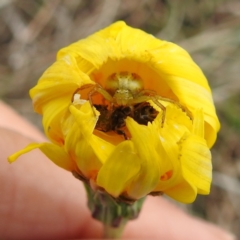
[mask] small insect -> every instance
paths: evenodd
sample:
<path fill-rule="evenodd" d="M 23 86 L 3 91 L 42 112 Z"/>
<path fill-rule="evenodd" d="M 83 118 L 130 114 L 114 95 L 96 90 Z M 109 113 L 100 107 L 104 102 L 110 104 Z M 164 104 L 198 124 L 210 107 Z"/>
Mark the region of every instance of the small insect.
<path fill-rule="evenodd" d="M 133 118 L 138 123 L 143 125 L 147 125 L 149 123 L 147 122 L 152 122 L 156 117 L 158 113 L 148 102 L 144 102 L 142 103 L 136 104 L 132 106 L 120 106 L 116 107 L 111 111 L 108 110 L 108 106 L 106 105 L 94 105 L 94 106 L 100 113 L 100 115 L 97 123 L 95 129 L 105 132 L 113 131 L 120 135 L 123 135 L 125 139 L 129 138 L 125 130 L 126 125 L 125 120 L 128 116 Z"/>

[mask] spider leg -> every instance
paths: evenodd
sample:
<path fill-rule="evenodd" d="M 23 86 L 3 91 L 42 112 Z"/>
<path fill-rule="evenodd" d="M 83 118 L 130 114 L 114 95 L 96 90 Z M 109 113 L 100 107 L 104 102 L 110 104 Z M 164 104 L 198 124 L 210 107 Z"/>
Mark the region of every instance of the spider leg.
<path fill-rule="evenodd" d="M 193 120 L 193 117 L 190 111 L 184 106 L 178 102 L 178 101 L 163 97 L 160 96 L 156 94 L 156 92 L 152 90 L 145 89 L 138 93 L 136 97 L 146 95 L 150 97 L 151 96 L 155 98 L 158 103 L 159 101 L 157 100 L 168 102 L 176 105 L 185 112 L 190 119 Z M 155 101 L 155 104 L 159 106 L 162 109 L 159 104 L 158 105 Z"/>
<path fill-rule="evenodd" d="M 171 99 L 166 98 L 156 95 L 155 97 L 159 100 L 175 104 L 176 105 L 185 112 L 190 119 L 193 120 L 193 117 L 190 111 L 184 106 L 178 102 Z"/>
<path fill-rule="evenodd" d="M 162 114 L 161 127 L 163 127 L 166 115 L 166 107 L 159 102 L 155 96 L 148 96 L 150 97 L 150 101 L 151 99 L 158 107 L 162 109 Z"/>
<path fill-rule="evenodd" d="M 81 87 L 76 89 L 73 94 L 71 100 L 72 103 L 74 100 L 74 95 L 78 93 L 78 92 L 87 88 L 93 87 L 93 85 L 91 84 L 87 84 Z"/>
<path fill-rule="evenodd" d="M 98 93 L 102 95 L 104 98 L 105 99 L 111 103 L 114 101 L 112 97 L 107 91 L 103 89 L 101 85 L 97 84 L 96 85 L 88 94 L 88 97 L 90 104 L 91 105 L 94 116 L 96 117 L 96 114 L 93 107 L 93 103 L 92 96 Z"/>

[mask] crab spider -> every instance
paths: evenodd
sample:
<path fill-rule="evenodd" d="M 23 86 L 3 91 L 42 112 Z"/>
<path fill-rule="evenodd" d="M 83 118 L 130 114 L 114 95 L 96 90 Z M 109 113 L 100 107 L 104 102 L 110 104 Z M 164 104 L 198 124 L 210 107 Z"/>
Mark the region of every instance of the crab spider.
<path fill-rule="evenodd" d="M 146 102 L 150 100 L 159 107 L 162 111 L 162 120 L 161 122 L 162 128 L 164 123 L 166 114 L 166 109 L 164 105 L 160 101 L 170 102 L 176 105 L 184 111 L 185 111 L 188 116 L 192 119 L 191 114 L 188 109 L 181 105 L 180 103 L 170 99 L 159 96 L 156 92 L 152 90 L 144 89 L 143 80 L 138 75 L 134 73 L 124 72 L 116 73 L 109 76 L 105 83 L 104 89 L 100 84 L 96 84 L 92 90 L 88 94 L 89 101 L 92 107 L 95 106 L 93 102 L 92 97 L 97 93 L 101 94 L 105 100 L 106 100 L 113 106 L 132 106 L 136 104 Z M 93 85 L 88 85 L 83 88 L 85 89 Z M 81 89 L 77 89 L 77 90 L 74 94 L 78 92 Z M 94 109 L 93 111 L 94 115 L 96 115 Z"/>

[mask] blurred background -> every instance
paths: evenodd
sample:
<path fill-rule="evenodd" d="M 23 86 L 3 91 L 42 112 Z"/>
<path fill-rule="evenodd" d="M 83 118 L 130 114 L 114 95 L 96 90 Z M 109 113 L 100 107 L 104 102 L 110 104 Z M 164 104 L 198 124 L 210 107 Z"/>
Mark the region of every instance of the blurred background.
<path fill-rule="evenodd" d="M 201 68 L 207 77 L 212 88 L 215 103 L 222 127 L 217 142 L 212 150 L 214 171 L 212 188 L 210 196 L 199 196 L 194 204 L 181 206 L 185 211 L 216 224 L 221 227 L 236 234 L 240 240 L 240 0 L 130 0 L 33 0 L 0 0 L 0 98 L 6 102 L 41 129 L 41 118 L 33 112 L 28 93 L 29 89 L 34 86 L 45 69 L 54 62 L 56 53 L 59 49 L 104 27 L 117 20 L 124 20 L 127 24 L 144 30 L 162 39 L 174 42 L 185 48 Z"/>

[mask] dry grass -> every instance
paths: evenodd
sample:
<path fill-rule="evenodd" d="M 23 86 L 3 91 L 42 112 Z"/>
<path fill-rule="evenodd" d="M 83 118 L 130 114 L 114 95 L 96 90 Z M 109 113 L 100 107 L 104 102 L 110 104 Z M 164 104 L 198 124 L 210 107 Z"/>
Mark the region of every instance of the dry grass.
<path fill-rule="evenodd" d="M 200 65 L 207 77 L 213 90 L 214 98 L 222 126 L 218 140 L 212 151 L 213 155 L 214 175 L 211 195 L 204 197 L 200 195 L 195 203 L 188 206 L 188 210 L 201 217 L 217 224 L 225 229 L 233 232 L 240 238 L 240 133 L 240 23 L 240 0 L 205 0 L 199 1 L 195 0 L 134 0 L 130 1 L 126 0 L 37 0 L 33 1 L 25 0 L 12 1 L 8 0 L 0 0 L 0 97 L 40 127 L 40 119 L 33 111 L 28 95 L 28 91 L 35 83 L 45 69 L 54 61 L 57 50 L 119 19 L 125 20 L 129 25 L 140 28 L 161 38 L 178 43 L 190 52 L 195 61 Z"/>

